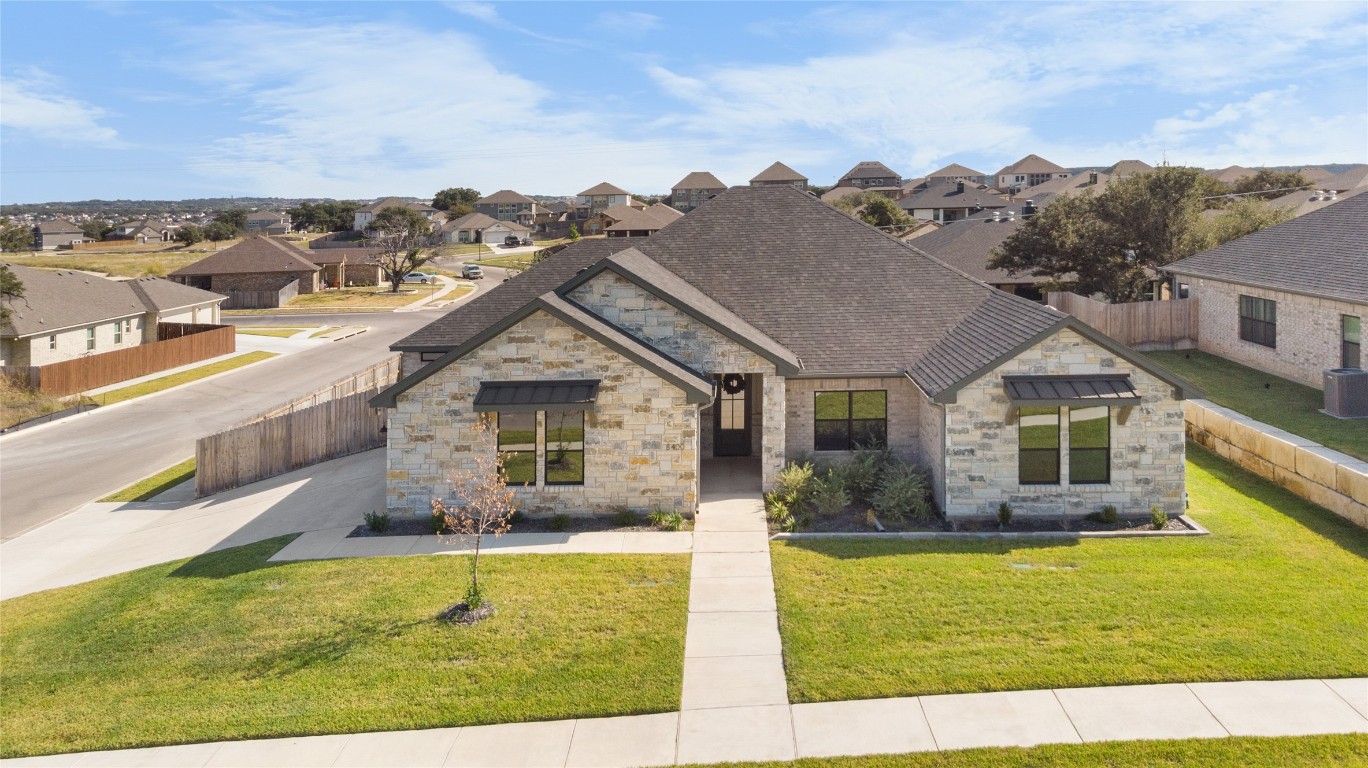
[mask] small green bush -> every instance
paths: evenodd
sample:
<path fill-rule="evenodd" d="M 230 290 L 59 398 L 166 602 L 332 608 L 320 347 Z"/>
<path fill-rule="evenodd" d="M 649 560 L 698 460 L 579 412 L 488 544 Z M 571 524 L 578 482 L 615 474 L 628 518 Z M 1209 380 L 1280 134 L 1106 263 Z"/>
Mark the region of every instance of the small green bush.
<path fill-rule="evenodd" d="M 366 525 L 371 532 L 381 533 L 387 530 L 390 526 L 391 521 L 389 513 L 373 511 L 364 514 L 364 520 Z"/>
<path fill-rule="evenodd" d="M 1006 502 L 1001 502 L 997 512 L 997 519 L 1001 527 L 1006 528 L 1010 523 L 1014 511 L 1010 503 Z"/>
<path fill-rule="evenodd" d="M 568 529 L 571 522 L 571 518 L 568 514 L 562 513 L 556 513 L 549 519 L 548 526 L 549 530 L 556 532 L 562 532 Z"/>
<path fill-rule="evenodd" d="M 617 527 L 630 527 L 639 525 L 640 519 L 637 513 L 627 508 L 622 508 L 615 513 L 612 519 L 613 524 Z"/>
<path fill-rule="evenodd" d="M 795 509 L 801 507 L 810 497 L 814 475 L 813 465 L 809 463 L 802 464 L 790 462 L 777 475 L 774 487 L 774 494 L 785 500 L 789 507 Z"/>
<path fill-rule="evenodd" d="M 667 512 L 658 508 L 650 512 L 648 518 L 655 527 L 668 531 L 678 531 L 682 529 L 684 524 L 684 519 L 681 513 L 674 511 Z"/>
<path fill-rule="evenodd" d="M 1164 528 L 1168 521 L 1168 517 L 1164 511 L 1158 506 L 1152 506 L 1151 513 L 1151 526 L 1157 530 Z"/>
<path fill-rule="evenodd" d="M 1117 522 L 1118 518 L 1118 513 L 1116 507 L 1113 505 L 1108 504 L 1108 505 L 1103 506 L 1099 514 L 1102 523 L 1113 524 Z"/>
<path fill-rule="evenodd" d="M 878 491 L 883 475 L 892 463 L 892 455 L 885 451 L 861 451 L 854 454 L 850 460 L 834 467 L 832 471 L 840 477 L 843 487 L 855 500 L 871 504 L 874 496 Z"/>
<path fill-rule="evenodd" d="M 870 503 L 881 519 L 897 521 L 902 521 L 908 517 L 923 521 L 931 519 L 934 515 L 934 510 L 928 499 L 928 487 L 923 473 L 917 468 L 909 466 L 891 466 L 882 471 L 882 478 Z"/>
<path fill-rule="evenodd" d="M 829 472 L 825 477 L 814 480 L 809 502 L 819 517 L 831 517 L 839 514 L 850 505 L 852 500 L 845 488 L 841 478 Z"/>
<path fill-rule="evenodd" d="M 521 510 L 514 510 L 508 517 L 509 527 L 526 522 L 527 517 Z"/>

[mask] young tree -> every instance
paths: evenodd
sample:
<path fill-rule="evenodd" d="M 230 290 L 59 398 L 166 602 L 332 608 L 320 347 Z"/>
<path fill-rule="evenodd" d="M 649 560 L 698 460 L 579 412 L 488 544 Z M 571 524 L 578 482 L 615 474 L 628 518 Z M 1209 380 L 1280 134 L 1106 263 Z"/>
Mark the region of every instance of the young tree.
<path fill-rule="evenodd" d="M 104 220 L 91 220 L 82 223 L 79 225 L 83 234 L 87 239 L 95 241 L 101 241 L 110 233 L 114 231 L 114 227 L 111 222 Z"/>
<path fill-rule="evenodd" d="M 449 477 L 455 499 L 451 504 L 435 498 L 431 501 L 433 516 L 440 518 L 446 541 L 466 542 L 473 539 L 474 551 L 469 570 L 470 581 L 467 587 L 463 611 L 460 604 L 449 609 L 448 615 L 455 617 L 488 608 L 485 590 L 479 579 L 479 560 L 483 536 L 488 535 L 498 537 L 509 530 L 514 511 L 514 489 L 508 488 L 503 470 L 505 457 L 497 449 L 497 437 L 489 422 L 482 419 L 473 426 L 470 447 L 471 464 L 469 469 L 453 471 Z"/>
<path fill-rule="evenodd" d="M 233 228 L 231 224 L 216 220 L 208 224 L 203 230 L 204 239 L 211 241 L 217 247 L 217 242 L 234 239 L 238 234 Z"/>
<path fill-rule="evenodd" d="M 35 243 L 35 238 L 32 228 L 13 222 L 8 218 L 2 218 L 0 222 L 0 249 L 10 252 L 28 250 L 33 250 Z"/>
<path fill-rule="evenodd" d="M 442 190 L 435 194 L 431 205 L 436 209 L 454 213 L 458 216 L 473 212 L 475 203 L 481 196 L 478 191 L 470 188 L 455 187 Z M 457 212 L 455 206 L 469 207 L 462 213 Z"/>
<path fill-rule="evenodd" d="M 24 286 L 17 276 L 6 266 L 0 264 L 0 324 L 8 321 L 11 315 L 11 306 L 14 300 L 22 298 L 24 294 Z"/>
<path fill-rule="evenodd" d="M 432 226 L 423 215 L 407 207 L 391 206 L 380 211 L 372 221 L 371 228 L 376 231 L 377 254 L 373 262 L 380 266 L 394 293 L 398 292 L 404 278 L 424 264 L 428 259 L 422 252 Z"/>
<path fill-rule="evenodd" d="M 579 240 L 581 236 L 576 224 L 570 223 L 568 234 L 568 239 L 573 242 Z"/>
<path fill-rule="evenodd" d="M 192 224 L 186 224 L 177 229 L 175 237 L 177 241 L 188 247 L 203 241 L 205 237 L 204 229 Z"/>

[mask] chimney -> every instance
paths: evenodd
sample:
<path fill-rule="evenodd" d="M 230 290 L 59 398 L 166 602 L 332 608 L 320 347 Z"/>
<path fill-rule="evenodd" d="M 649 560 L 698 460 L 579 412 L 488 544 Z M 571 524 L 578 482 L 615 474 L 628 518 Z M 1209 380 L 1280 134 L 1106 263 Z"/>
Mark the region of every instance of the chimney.
<path fill-rule="evenodd" d="M 1037 211 L 1032 200 L 1026 200 L 1022 209 L 1022 213 L 1023 217 L 1032 215 Z"/>
<path fill-rule="evenodd" d="M 956 189 L 957 193 L 963 193 L 965 190 L 965 185 L 963 181 L 959 181 L 956 185 Z"/>
<path fill-rule="evenodd" d="M 1089 173 L 1088 186 L 1095 186 L 1098 182 L 1098 174 L 1096 171 L 1092 171 Z"/>

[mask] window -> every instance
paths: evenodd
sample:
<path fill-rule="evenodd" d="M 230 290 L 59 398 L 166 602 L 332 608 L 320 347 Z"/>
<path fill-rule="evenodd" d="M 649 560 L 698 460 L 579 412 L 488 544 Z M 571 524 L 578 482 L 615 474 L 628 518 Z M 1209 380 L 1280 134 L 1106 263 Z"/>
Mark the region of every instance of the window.
<path fill-rule="evenodd" d="M 1342 338 L 1341 342 L 1342 352 L 1341 367 L 1348 368 L 1361 368 L 1361 317 L 1350 315 L 1342 315 Z"/>
<path fill-rule="evenodd" d="M 1059 451 L 1060 445 L 1060 411 L 1059 407 L 1023 406 L 1020 410 L 1019 425 L 1020 440 L 1019 453 L 1019 484 L 1058 484 L 1060 480 Z"/>
<path fill-rule="evenodd" d="M 1109 408 L 1105 406 L 1069 407 L 1069 484 L 1106 484 L 1110 482 L 1110 456 L 1109 435 L 1110 417 Z"/>
<path fill-rule="evenodd" d="M 118 344 L 122 343 L 123 337 L 123 325 L 117 321 L 114 324 L 114 343 Z"/>
<path fill-rule="evenodd" d="M 833 450 L 844 451 L 864 449 L 883 449 L 887 442 L 887 391 L 873 391 L 815 392 L 814 449 L 821 451 Z"/>
<path fill-rule="evenodd" d="M 1272 348 L 1276 348 L 1276 301 L 1241 295 L 1239 301 L 1240 328 L 1239 333 L 1241 339 Z"/>
<path fill-rule="evenodd" d="M 49 350 L 57 350 L 57 335 L 49 335 Z"/>
<path fill-rule="evenodd" d="M 536 483 L 536 445 L 537 425 L 535 412 L 518 412 L 514 413 L 500 412 L 497 418 L 497 443 L 499 452 L 505 454 L 503 470 L 506 482 L 510 485 L 532 485 Z"/>
<path fill-rule="evenodd" d="M 584 411 L 558 411 L 546 413 L 545 466 L 545 484 L 550 485 L 583 485 L 584 478 Z"/>
<path fill-rule="evenodd" d="M 94 351 L 96 344 L 95 338 L 96 332 L 94 327 L 89 327 L 87 331 L 86 345 L 87 351 Z"/>

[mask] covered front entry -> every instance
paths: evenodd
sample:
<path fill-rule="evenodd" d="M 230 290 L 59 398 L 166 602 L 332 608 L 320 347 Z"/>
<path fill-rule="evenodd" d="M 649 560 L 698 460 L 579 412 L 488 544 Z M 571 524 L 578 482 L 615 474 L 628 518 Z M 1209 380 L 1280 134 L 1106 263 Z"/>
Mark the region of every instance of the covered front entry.
<path fill-rule="evenodd" d="M 752 445 L 753 377 L 741 374 L 726 374 L 718 377 L 718 395 L 713 407 L 713 457 L 742 457 L 752 455 Z"/>
<path fill-rule="evenodd" d="M 761 491 L 762 473 L 760 458 L 764 416 L 760 409 L 763 401 L 761 386 L 764 378 L 761 374 L 715 374 L 716 398 L 701 418 L 701 488 L 704 499 L 730 498 L 737 494 L 751 494 Z"/>

